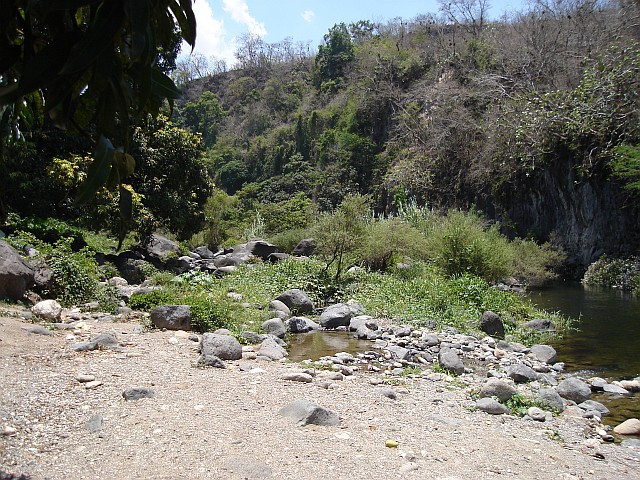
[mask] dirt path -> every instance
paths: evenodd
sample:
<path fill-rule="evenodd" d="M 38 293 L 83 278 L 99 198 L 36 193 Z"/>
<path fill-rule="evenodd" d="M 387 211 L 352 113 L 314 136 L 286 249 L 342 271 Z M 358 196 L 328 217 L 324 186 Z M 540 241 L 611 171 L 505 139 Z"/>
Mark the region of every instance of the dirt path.
<path fill-rule="evenodd" d="M 640 451 L 607 444 L 589 447 L 587 420 L 562 414 L 549 425 L 507 416 L 494 417 L 474 410 L 468 394 L 459 387 L 423 379 L 413 381 L 404 387 L 394 386 L 398 399 L 387 398 L 371 382 L 375 374 L 359 373 L 340 381 L 324 381 L 321 371 L 311 384 L 281 380 L 281 374 L 302 369 L 298 364 L 255 361 L 228 362 L 228 370 L 194 368 L 196 343 L 175 332 L 140 332 L 137 323 L 89 323 L 85 336 L 105 331 L 115 333 L 123 346 L 121 351 L 103 350 L 79 353 L 68 348 L 83 337 L 67 338 L 69 332 L 57 331 L 51 337 L 29 333 L 17 318 L 0 318 L 0 433 L 0 478 L 61 479 L 245 479 L 262 478 L 289 479 L 387 479 L 394 478 L 455 480 L 471 478 L 568 479 L 640 479 Z M 276 412 L 295 399 L 308 399 L 339 414 L 341 422 L 338 427 L 294 426 Z M 150 387 L 156 397 L 126 402 L 121 393 L 129 387 Z M 92 375 L 101 384 L 90 389 L 76 379 L 78 374 Z M 386 440 L 398 441 L 398 448 L 385 447 Z"/>

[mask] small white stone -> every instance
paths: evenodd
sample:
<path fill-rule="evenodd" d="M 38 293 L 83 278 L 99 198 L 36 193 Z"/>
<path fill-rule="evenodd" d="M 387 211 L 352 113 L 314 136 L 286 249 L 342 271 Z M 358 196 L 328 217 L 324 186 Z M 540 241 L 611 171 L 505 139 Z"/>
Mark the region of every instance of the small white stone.
<path fill-rule="evenodd" d="M 85 383 L 85 388 L 88 389 L 94 389 L 103 384 L 102 382 L 98 380 L 93 380 L 95 381 L 92 381 Z"/>
<path fill-rule="evenodd" d="M 178 339 L 175 337 L 171 337 L 166 341 L 170 344 L 175 345 L 179 343 Z"/>
<path fill-rule="evenodd" d="M 81 383 L 86 383 L 91 382 L 95 380 L 95 376 L 90 374 L 77 374 L 75 377 L 76 380 Z"/>
<path fill-rule="evenodd" d="M 5 426 L 2 432 L 2 435 L 5 436 L 12 436 L 17 434 L 17 429 L 11 426 Z"/>
<path fill-rule="evenodd" d="M 340 432 L 342 433 L 337 433 L 336 432 L 335 437 L 339 439 L 346 440 L 350 439 L 350 435 L 346 432 Z"/>

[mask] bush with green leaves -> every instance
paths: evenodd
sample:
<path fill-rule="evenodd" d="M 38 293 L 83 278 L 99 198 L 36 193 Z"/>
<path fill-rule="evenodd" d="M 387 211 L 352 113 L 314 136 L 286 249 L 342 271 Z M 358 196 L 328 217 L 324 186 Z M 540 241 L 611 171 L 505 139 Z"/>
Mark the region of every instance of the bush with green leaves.
<path fill-rule="evenodd" d="M 62 240 L 55 243 L 49 252 L 45 253 L 45 260 L 52 273 L 51 289 L 46 293 L 56 299 L 64 306 L 77 305 L 95 300 L 98 289 L 98 266 L 93 252 L 85 248 L 77 252 L 71 251 L 71 240 Z"/>
<path fill-rule="evenodd" d="M 619 288 L 623 290 L 640 292 L 640 257 L 618 258 L 611 258 L 604 256 L 589 266 L 582 280 L 585 285 L 592 286 L 601 286 Z"/>

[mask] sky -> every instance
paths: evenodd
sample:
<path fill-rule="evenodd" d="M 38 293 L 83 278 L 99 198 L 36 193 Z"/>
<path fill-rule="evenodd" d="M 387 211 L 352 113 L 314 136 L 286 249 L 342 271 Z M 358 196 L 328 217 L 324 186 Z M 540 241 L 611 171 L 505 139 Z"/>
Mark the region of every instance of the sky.
<path fill-rule="evenodd" d="M 384 22 L 399 17 L 409 20 L 420 14 L 438 13 L 438 0 L 194 0 L 193 6 L 197 21 L 197 35 L 195 51 L 209 58 L 224 59 L 230 67 L 234 62 L 235 40 L 240 35 L 248 33 L 260 36 L 266 43 L 275 43 L 290 37 L 295 42 L 310 42 L 311 49 L 315 51 L 326 33 L 333 25 L 343 22 L 347 24 L 361 20 Z M 496 18 L 506 11 L 521 10 L 526 8 L 527 0 L 508 1 L 504 0 L 489 0 L 491 16 Z M 190 53 L 190 46 L 184 46 L 183 53 Z"/>

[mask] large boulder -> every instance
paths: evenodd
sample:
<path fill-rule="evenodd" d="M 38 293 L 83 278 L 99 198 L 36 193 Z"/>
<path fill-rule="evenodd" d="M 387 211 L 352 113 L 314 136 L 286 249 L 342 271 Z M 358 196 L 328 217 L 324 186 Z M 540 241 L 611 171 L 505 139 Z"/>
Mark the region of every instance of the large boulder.
<path fill-rule="evenodd" d="M 55 300 L 50 299 L 39 302 L 31 308 L 32 313 L 42 319 L 49 322 L 55 322 L 60 320 L 62 312 L 62 306 Z"/>
<path fill-rule="evenodd" d="M 273 318 L 264 322 L 260 327 L 268 334 L 274 335 L 279 338 L 284 338 L 287 330 L 283 322 L 280 318 Z"/>
<path fill-rule="evenodd" d="M 482 315 L 479 321 L 479 329 L 491 337 L 504 338 L 505 334 L 504 326 L 503 322 L 499 316 L 495 313 L 491 311 L 485 311 Z"/>
<path fill-rule="evenodd" d="M 318 324 L 307 318 L 298 316 L 289 318 L 286 323 L 288 331 L 292 333 L 306 333 L 312 330 L 316 330 L 320 328 Z"/>
<path fill-rule="evenodd" d="M 181 250 L 179 245 L 163 236 L 156 234 L 152 234 L 145 246 L 146 252 L 151 256 L 162 261 L 164 261 L 172 257 L 175 258 L 181 256 Z"/>
<path fill-rule="evenodd" d="M 29 288 L 34 285 L 34 272 L 30 265 L 23 259 L 17 251 L 4 241 L 0 240 L 0 297 L 8 297 L 15 300 L 21 299 Z"/>
<path fill-rule="evenodd" d="M 570 377 L 561 381 L 556 388 L 557 393 L 562 397 L 566 399 L 571 400 L 578 404 L 582 403 L 589 399 L 591 395 L 591 389 L 588 384 L 575 377 Z"/>
<path fill-rule="evenodd" d="M 516 388 L 509 382 L 496 378 L 490 378 L 481 388 L 479 396 L 480 398 L 495 397 L 501 402 L 505 402 L 515 395 L 517 392 Z"/>
<path fill-rule="evenodd" d="M 538 375 L 532 368 L 522 364 L 518 364 L 508 368 L 507 375 L 511 378 L 517 383 L 525 383 L 534 381 L 538 379 Z"/>
<path fill-rule="evenodd" d="M 295 256 L 309 256 L 313 255 L 317 247 L 317 243 L 315 239 L 311 238 L 307 238 L 300 241 L 293 250 L 292 254 Z"/>
<path fill-rule="evenodd" d="M 347 304 L 339 303 L 328 307 L 323 311 L 319 319 L 319 324 L 324 328 L 331 329 L 339 327 L 348 327 L 352 316 L 351 308 Z"/>
<path fill-rule="evenodd" d="M 496 400 L 492 398 L 488 397 L 477 399 L 476 406 L 477 409 L 490 414 L 495 415 L 499 415 L 509 413 L 509 409 Z"/>
<path fill-rule="evenodd" d="M 531 355 L 537 360 L 543 363 L 552 364 L 556 362 L 557 356 L 556 350 L 552 347 L 548 345 L 535 345 L 531 347 Z"/>
<path fill-rule="evenodd" d="M 209 355 L 218 357 L 224 360 L 238 360 L 242 358 L 242 347 L 236 338 L 229 335 L 225 335 L 210 333 L 204 333 L 202 336 L 200 346 L 200 353 L 205 356 Z"/>
<path fill-rule="evenodd" d="M 256 257 L 266 261 L 270 255 L 277 252 L 278 248 L 274 245 L 260 239 L 256 239 L 240 245 L 234 248 L 233 254 L 237 256 L 243 255 Z"/>
<path fill-rule="evenodd" d="M 268 359 L 276 361 L 280 360 L 288 356 L 288 353 L 284 347 L 279 344 L 276 340 L 277 337 L 269 336 L 263 340 L 258 351 L 258 356 L 267 358 Z"/>
<path fill-rule="evenodd" d="M 452 372 L 457 375 L 463 374 L 465 370 L 464 364 L 459 356 L 454 350 L 448 349 L 442 349 L 439 353 L 439 360 L 440 366 Z"/>
<path fill-rule="evenodd" d="M 310 424 L 324 426 L 334 426 L 339 424 L 339 418 L 337 414 L 333 412 L 307 400 L 297 400 L 278 410 L 279 414 L 290 419 L 299 426 L 304 426 Z"/>
<path fill-rule="evenodd" d="M 190 307 L 187 305 L 163 305 L 155 308 L 150 312 L 150 317 L 152 322 L 155 327 L 160 329 L 164 328 L 168 330 L 191 330 L 191 321 L 192 317 Z"/>
<path fill-rule="evenodd" d="M 562 399 L 555 389 L 551 388 L 541 388 L 538 393 L 538 398 L 539 400 L 553 409 L 560 412 L 564 411 L 564 403 Z"/>
<path fill-rule="evenodd" d="M 290 309 L 292 313 L 311 313 L 313 310 L 313 304 L 311 300 L 302 290 L 296 289 L 290 289 L 279 295 L 276 299 L 281 301 Z"/>

